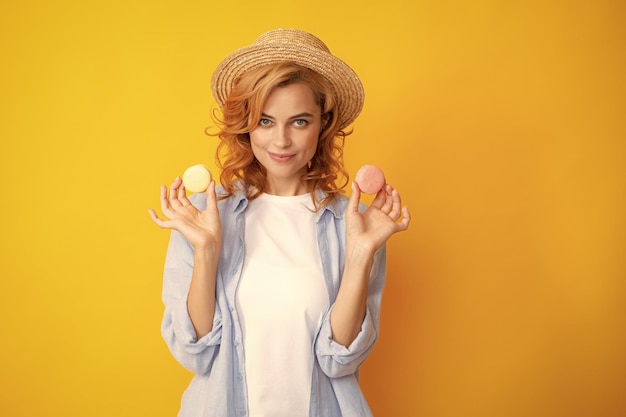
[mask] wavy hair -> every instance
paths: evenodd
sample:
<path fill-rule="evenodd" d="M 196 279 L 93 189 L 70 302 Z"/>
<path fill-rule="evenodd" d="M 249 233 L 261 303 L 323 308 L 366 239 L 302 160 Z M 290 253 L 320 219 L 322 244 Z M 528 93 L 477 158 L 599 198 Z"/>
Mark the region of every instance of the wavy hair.
<path fill-rule="evenodd" d="M 263 106 L 273 89 L 299 83 L 309 86 L 313 92 L 315 101 L 321 108 L 322 129 L 320 133 L 316 151 L 302 180 L 310 186 L 312 198 L 316 209 L 326 206 L 331 201 L 346 187 L 349 177 L 343 163 L 343 147 L 345 138 L 353 132 L 341 129 L 334 92 L 330 83 L 319 73 L 291 62 L 270 64 L 249 70 L 235 80 L 235 84 L 223 106 L 221 118 L 215 109 L 212 117 L 220 130 L 216 133 L 207 135 L 220 137 L 216 157 L 217 166 L 221 169 L 220 180 L 226 192 L 225 198 L 231 195 L 243 185 L 247 197 L 252 200 L 260 195 L 266 188 L 266 170 L 254 157 L 251 146 L 249 132 L 256 128 L 261 117 Z M 325 193 L 325 197 L 318 202 L 315 194 L 318 189 Z"/>

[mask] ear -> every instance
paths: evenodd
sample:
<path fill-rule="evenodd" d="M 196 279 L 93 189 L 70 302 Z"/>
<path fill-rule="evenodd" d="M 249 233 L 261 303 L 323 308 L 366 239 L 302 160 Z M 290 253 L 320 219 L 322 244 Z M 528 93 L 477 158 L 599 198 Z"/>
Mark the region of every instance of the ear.
<path fill-rule="evenodd" d="M 321 115 L 321 126 L 320 131 L 323 131 L 326 127 L 329 121 L 330 117 L 331 116 L 327 113 Z"/>

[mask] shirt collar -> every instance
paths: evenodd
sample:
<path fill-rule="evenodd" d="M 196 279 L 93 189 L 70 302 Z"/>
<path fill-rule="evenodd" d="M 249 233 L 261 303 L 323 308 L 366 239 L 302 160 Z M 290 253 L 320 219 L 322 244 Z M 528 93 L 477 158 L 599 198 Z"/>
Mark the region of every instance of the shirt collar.
<path fill-rule="evenodd" d="M 319 222 L 322 217 L 327 211 L 331 213 L 337 219 L 341 219 L 343 215 L 343 211 L 341 209 L 339 205 L 339 201 L 336 197 L 324 207 L 318 211 L 318 214 L 315 222 Z M 326 197 L 328 194 L 319 189 L 316 189 L 316 197 L 317 201 L 320 201 Z"/>
<path fill-rule="evenodd" d="M 232 200 L 233 204 L 232 207 L 234 213 L 239 213 L 245 210 L 249 202 L 248 198 L 247 198 L 245 190 L 240 186 L 233 195 Z"/>

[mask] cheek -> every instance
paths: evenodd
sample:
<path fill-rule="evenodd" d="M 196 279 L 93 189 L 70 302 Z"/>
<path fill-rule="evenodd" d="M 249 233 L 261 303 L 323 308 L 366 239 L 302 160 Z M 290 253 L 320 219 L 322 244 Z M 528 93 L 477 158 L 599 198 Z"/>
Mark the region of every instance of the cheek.
<path fill-rule="evenodd" d="M 254 155 L 255 159 L 259 159 L 259 157 L 261 154 L 263 148 L 262 143 L 259 138 L 258 135 L 254 135 L 250 134 L 250 145 L 253 156 Z"/>
<path fill-rule="evenodd" d="M 319 137 L 316 135 L 310 139 L 308 146 L 311 158 L 317 151 L 318 144 L 319 140 Z"/>
<path fill-rule="evenodd" d="M 263 147 L 265 142 L 262 134 L 257 130 L 256 131 L 252 131 L 249 135 L 250 139 L 250 144 L 253 149 L 256 148 Z"/>
<path fill-rule="evenodd" d="M 313 129 L 309 131 L 307 131 L 302 137 L 302 141 L 307 144 L 305 145 L 308 147 L 314 147 L 316 146 L 320 136 L 318 131 Z"/>
<path fill-rule="evenodd" d="M 316 154 L 317 150 L 317 141 L 311 141 L 307 143 L 305 154 L 306 154 L 307 159 L 311 159 Z"/>

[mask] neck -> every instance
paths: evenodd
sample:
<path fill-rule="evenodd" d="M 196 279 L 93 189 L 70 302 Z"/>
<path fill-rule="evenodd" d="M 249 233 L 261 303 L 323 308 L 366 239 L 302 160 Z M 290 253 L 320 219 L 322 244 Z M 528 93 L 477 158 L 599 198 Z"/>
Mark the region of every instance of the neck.
<path fill-rule="evenodd" d="M 300 181 L 283 183 L 283 182 L 268 179 L 266 186 L 265 193 L 273 195 L 282 196 L 292 196 L 306 194 L 310 192 L 310 188 L 307 184 Z"/>

